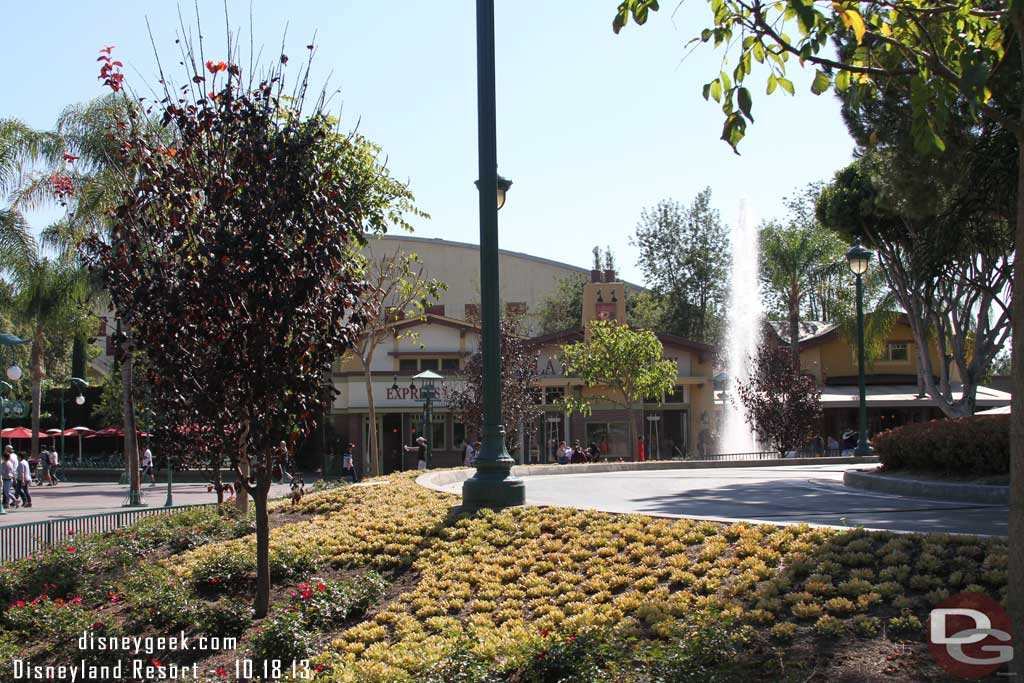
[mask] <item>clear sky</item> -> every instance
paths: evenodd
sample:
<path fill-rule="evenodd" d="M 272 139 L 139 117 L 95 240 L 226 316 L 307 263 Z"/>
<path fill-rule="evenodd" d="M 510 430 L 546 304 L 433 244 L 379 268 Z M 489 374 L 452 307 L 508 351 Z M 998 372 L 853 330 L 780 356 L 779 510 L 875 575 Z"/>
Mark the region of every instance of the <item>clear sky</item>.
<path fill-rule="evenodd" d="M 617 0 L 589 0 L 573 3 L 529 3 L 495 0 L 499 171 L 515 183 L 500 217 L 501 247 L 588 267 L 593 245 L 611 245 L 626 279 L 642 281 L 629 240 L 642 209 L 666 197 L 688 202 L 702 187 L 711 186 L 715 204 L 729 223 L 735 219 L 739 197 L 746 197 L 755 217 L 782 216 L 782 197 L 806 183 L 827 178 L 851 159 L 852 142 L 843 127 L 835 97 L 811 95 L 808 76 L 792 66 L 798 95 L 763 95 L 763 75 L 753 85 L 755 119 L 737 157 L 719 138 L 722 118 L 717 104 L 703 101 L 700 88 L 720 69 L 721 54 L 702 48 L 683 62 L 687 42 L 710 17 L 705 1 L 689 0 L 672 16 L 672 0 L 643 27 L 631 26 L 617 37 L 610 28 Z M 478 243 L 476 179 L 475 4 L 470 0 L 292 1 L 252 0 L 254 42 L 264 48 L 264 60 L 275 59 L 286 24 L 293 76 L 315 31 L 318 49 L 312 82 L 321 85 L 329 75 L 345 120 L 383 146 L 392 174 L 409 182 L 429 220 L 416 221 L 416 235 Z M 155 60 L 146 30 L 148 16 L 163 63 L 175 66 L 178 5 L 169 0 L 114 3 L 94 1 L 5 2 L 0 33 L 8 61 L 0 116 L 15 116 L 38 128 L 51 128 L 64 105 L 99 96 L 97 49 L 112 44 L 134 88 L 156 81 Z M 223 57 L 225 27 L 223 0 L 198 0 L 210 57 Z M 249 1 L 228 0 L 231 23 L 249 37 Z M 191 1 L 180 6 L 187 21 L 195 21 Z M 53 212 L 31 216 L 39 229 Z"/>

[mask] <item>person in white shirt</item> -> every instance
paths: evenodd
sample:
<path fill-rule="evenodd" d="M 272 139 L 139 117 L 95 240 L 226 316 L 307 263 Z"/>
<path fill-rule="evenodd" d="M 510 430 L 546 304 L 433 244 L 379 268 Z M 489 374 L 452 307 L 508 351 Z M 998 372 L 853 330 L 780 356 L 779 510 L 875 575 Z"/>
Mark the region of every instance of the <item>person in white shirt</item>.
<path fill-rule="evenodd" d="M 18 464 L 15 470 L 14 493 L 15 497 L 21 499 L 23 508 L 28 508 L 32 507 L 32 503 L 30 491 L 30 486 L 32 481 L 32 477 L 30 465 L 27 459 L 21 459 Z"/>
<path fill-rule="evenodd" d="M 467 439 L 464 451 L 464 467 L 471 467 L 477 455 L 477 454 L 472 441 Z"/>
<path fill-rule="evenodd" d="M 147 447 L 144 451 L 141 462 L 142 474 L 143 478 L 148 475 L 151 481 L 152 486 L 156 485 L 153 469 L 153 455 L 150 449 Z"/>
<path fill-rule="evenodd" d="M 59 481 L 58 474 L 58 468 L 60 464 L 58 452 L 54 448 L 50 453 L 49 476 L 51 481 L 51 485 L 56 486 Z"/>
<path fill-rule="evenodd" d="M 15 507 L 13 499 L 12 492 L 14 477 L 14 466 L 12 460 L 12 454 L 9 452 L 5 454 L 5 459 L 0 469 L 0 479 L 2 479 L 2 495 L 4 504 L 11 507 Z"/>

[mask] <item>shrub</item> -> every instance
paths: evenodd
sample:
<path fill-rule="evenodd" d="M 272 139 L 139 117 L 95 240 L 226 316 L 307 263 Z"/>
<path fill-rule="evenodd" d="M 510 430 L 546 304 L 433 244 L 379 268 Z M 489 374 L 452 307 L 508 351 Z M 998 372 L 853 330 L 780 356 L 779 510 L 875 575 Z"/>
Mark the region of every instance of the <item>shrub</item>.
<path fill-rule="evenodd" d="M 880 625 L 880 620 L 876 617 L 865 615 L 857 615 L 852 621 L 852 625 L 855 632 L 859 635 L 866 638 L 873 638 L 879 633 Z"/>
<path fill-rule="evenodd" d="M 888 623 L 888 628 L 890 632 L 901 635 L 910 634 L 921 631 L 923 627 L 919 618 L 907 610 L 904 610 L 900 617 L 891 618 Z"/>
<path fill-rule="evenodd" d="M 82 606 L 80 596 L 67 601 L 60 598 L 52 599 L 42 595 L 29 602 L 18 601 L 4 612 L 3 618 L 11 631 L 18 632 L 30 638 L 37 638 L 52 643 L 73 643 L 80 634 L 96 621 L 96 614 Z"/>
<path fill-rule="evenodd" d="M 369 571 L 357 578 L 344 581 L 312 579 L 307 583 L 303 583 L 290 592 L 290 607 L 302 614 L 307 627 L 325 627 L 331 624 L 337 624 L 351 617 L 361 616 L 367 609 L 382 593 L 387 584 L 384 578 L 374 571 Z"/>
<path fill-rule="evenodd" d="M 780 622 L 771 627 L 771 633 L 774 638 L 782 642 L 789 642 L 796 636 L 797 627 L 795 624 L 788 622 Z"/>
<path fill-rule="evenodd" d="M 253 619 L 253 609 L 240 601 L 221 599 L 214 602 L 202 602 L 195 611 L 194 623 L 197 631 L 205 636 L 226 637 L 239 637 L 251 623 Z"/>
<path fill-rule="evenodd" d="M 168 629 L 183 628 L 192 625 L 196 614 L 196 603 L 188 582 L 176 577 L 168 570 L 160 565 L 144 564 L 127 576 L 122 583 L 120 596 L 124 601 L 131 622 L 137 626 L 149 624 Z"/>
<path fill-rule="evenodd" d="M 824 615 L 818 619 L 814 626 L 814 633 L 822 637 L 829 638 L 838 638 L 845 634 L 846 630 L 845 624 L 841 619 L 828 615 Z"/>
<path fill-rule="evenodd" d="M 301 613 L 289 610 L 276 612 L 264 620 L 252 638 L 251 645 L 253 655 L 260 660 L 280 660 L 287 669 L 292 661 L 298 661 L 308 657 L 311 641 L 311 635 L 305 626 Z"/>
<path fill-rule="evenodd" d="M 883 470 L 914 470 L 950 476 L 1006 475 L 1009 471 L 1009 415 L 984 415 L 953 419 L 935 420 L 925 423 L 906 425 L 874 435 L 872 442 L 883 466 Z"/>

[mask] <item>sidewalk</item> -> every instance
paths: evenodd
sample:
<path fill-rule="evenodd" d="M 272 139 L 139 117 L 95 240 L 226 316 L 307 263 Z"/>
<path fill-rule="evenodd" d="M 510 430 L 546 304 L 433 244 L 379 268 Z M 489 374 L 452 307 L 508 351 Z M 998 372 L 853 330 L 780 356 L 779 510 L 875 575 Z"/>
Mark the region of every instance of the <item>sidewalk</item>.
<path fill-rule="evenodd" d="M 19 524 L 57 518 L 77 516 L 118 511 L 127 498 L 129 488 L 125 485 L 106 483 L 69 483 L 65 482 L 53 487 L 45 486 L 34 487 L 30 490 L 33 506 L 29 508 L 8 509 L 8 514 L 0 517 L 0 526 Z M 180 505 L 211 503 L 216 502 L 216 493 L 208 492 L 206 483 L 185 483 L 173 485 L 173 504 Z M 151 507 L 162 507 L 166 499 L 166 484 L 155 485 L 142 484 L 143 501 Z M 270 498 L 285 495 L 289 490 L 288 484 L 280 484 L 271 486 Z"/>

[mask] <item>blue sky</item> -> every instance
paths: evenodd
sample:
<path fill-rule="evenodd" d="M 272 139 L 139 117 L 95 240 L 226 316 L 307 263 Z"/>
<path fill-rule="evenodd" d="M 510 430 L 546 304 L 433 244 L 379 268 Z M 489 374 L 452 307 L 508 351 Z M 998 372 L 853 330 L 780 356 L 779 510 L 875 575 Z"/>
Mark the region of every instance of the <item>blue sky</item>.
<path fill-rule="evenodd" d="M 735 219 L 739 197 L 747 197 L 753 214 L 761 218 L 783 215 L 782 197 L 806 183 L 827 178 L 851 159 L 852 142 L 843 127 L 835 97 L 811 95 L 809 73 L 792 72 L 798 95 L 763 96 L 763 76 L 755 75 L 754 119 L 738 157 L 720 140 L 721 114 L 716 104 L 703 101 L 700 87 L 721 69 L 721 54 L 702 48 L 684 61 L 687 40 L 704 26 L 709 14 L 706 3 L 692 0 L 672 15 L 671 1 L 643 27 L 631 26 L 617 37 L 610 29 L 617 0 L 538 4 L 496 0 L 498 140 L 499 169 L 515 183 L 500 217 L 501 247 L 588 267 L 592 245 L 611 245 L 626 279 L 642 281 L 629 240 L 642 209 L 668 197 L 688 202 L 702 187 L 711 186 L 715 204 L 729 223 Z M 293 1 L 252 0 L 254 41 L 266 59 L 275 59 L 286 24 L 293 75 L 315 31 L 318 49 L 312 83 L 330 82 L 345 121 L 382 145 L 394 176 L 409 180 L 419 205 L 432 218 L 415 222 L 418 236 L 477 242 L 475 44 L 474 3 L 468 0 Z M 167 0 L 119 3 L 82 1 L 14 3 L 5 8 L 0 37 L 9 57 L 1 116 L 15 116 L 38 128 L 51 128 L 64 105 L 104 94 L 97 80 L 97 49 L 112 44 L 134 88 L 156 81 L 155 61 L 144 22 L 148 16 L 163 63 L 176 65 L 177 5 Z M 199 0 L 209 57 L 223 57 L 225 32 L 222 0 Z M 231 23 L 248 37 L 249 2 L 228 1 Z M 39 229 L 54 212 L 31 216 Z M 180 7 L 187 20 L 195 19 L 191 2 Z"/>

